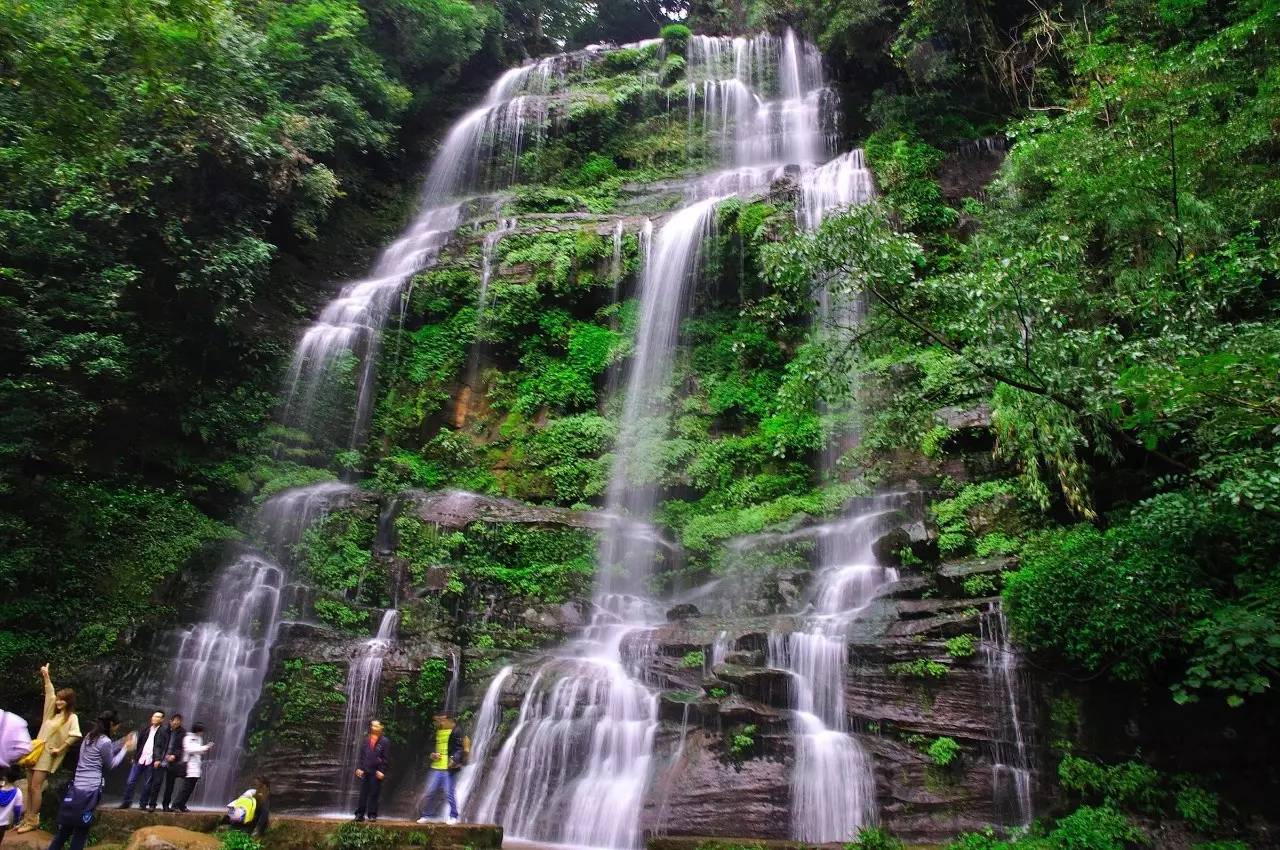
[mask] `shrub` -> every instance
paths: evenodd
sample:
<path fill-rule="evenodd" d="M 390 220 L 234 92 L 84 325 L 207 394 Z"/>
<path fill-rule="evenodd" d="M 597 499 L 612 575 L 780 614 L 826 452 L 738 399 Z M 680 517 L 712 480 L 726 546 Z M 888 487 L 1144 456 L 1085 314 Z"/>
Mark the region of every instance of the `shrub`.
<path fill-rule="evenodd" d="M 262 845 L 256 838 L 249 834 L 236 830 L 224 832 L 221 836 L 221 841 L 223 850 L 262 850 Z"/>
<path fill-rule="evenodd" d="M 369 623 L 368 615 L 336 600 L 321 598 L 314 601 L 314 608 L 317 619 L 340 630 L 352 633 L 367 631 Z"/>
<path fill-rule="evenodd" d="M 688 43 L 692 35 L 692 31 L 686 26 L 682 24 L 668 24 L 661 29 L 660 34 L 668 53 L 683 56 L 686 52 Z"/>
<path fill-rule="evenodd" d="M 1114 809 L 1105 806 L 1096 808 L 1083 806 L 1071 814 L 1059 820 L 1056 827 L 1049 837 L 1054 846 L 1069 850 L 1126 850 L 1130 843 L 1143 841 L 1143 836 L 1129 821 L 1126 817 Z"/>
<path fill-rule="evenodd" d="M 944 736 L 933 741 L 927 749 L 927 753 L 934 764 L 940 767 L 948 767 L 955 762 L 961 751 L 960 745 L 952 738 Z"/>
<path fill-rule="evenodd" d="M 926 658 L 919 658 L 909 661 L 899 662 L 889 665 L 887 670 L 890 675 L 907 678 L 939 679 L 947 677 L 948 669 L 946 665 Z"/>
<path fill-rule="evenodd" d="M 756 742 L 755 737 L 758 727 L 754 724 L 745 724 L 731 736 L 729 743 L 729 754 L 736 759 L 741 759 L 754 749 Z"/>
<path fill-rule="evenodd" d="M 844 845 L 846 850 L 904 850 L 905 844 L 882 827 L 863 827 L 854 841 Z"/>
<path fill-rule="evenodd" d="M 681 667 L 687 669 L 700 669 L 704 667 L 705 663 L 705 653 L 701 650 L 697 650 L 686 653 L 681 660 Z"/>
<path fill-rule="evenodd" d="M 370 825 L 347 821 L 327 837 L 327 847 L 331 850 L 392 850 L 395 845 L 395 838 L 389 831 Z"/>
<path fill-rule="evenodd" d="M 976 652 L 978 640 L 973 634 L 964 634 L 953 637 L 947 640 L 945 644 L 947 653 L 951 658 L 960 659 L 967 658 L 973 656 Z"/>
<path fill-rule="evenodd" d="M 962 586 L 964 594 L 969 597 L 985 597 L 993 595 L 996 590 L 996 584 L 995 577 L 988 573 L 977 573 L 964 579 Z"/>

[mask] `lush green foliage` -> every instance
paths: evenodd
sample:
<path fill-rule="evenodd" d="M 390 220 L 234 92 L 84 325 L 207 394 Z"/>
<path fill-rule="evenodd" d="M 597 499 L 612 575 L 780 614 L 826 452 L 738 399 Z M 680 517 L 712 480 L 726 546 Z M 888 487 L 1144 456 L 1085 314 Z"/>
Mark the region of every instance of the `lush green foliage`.
<path fill-rule="evenodd" d="M 279 677 L 264 686 L 262 701 L 256 712 L 257 720 L 249 735 L 249 749 L 257 749 L 268 739 L 297 746 L 300 751 L 315 752 L 324 746 L 327 724 L 340 724 L 345 698 L 342 687 L 346 673 L 335 665 L 326 663 L 312 664 L 301 658 L 285 659 L 281 665 Z"/>
<path fill-rule="evenodd" d="M 261 842 L 253 836 L 244 832 L 236 830 L 224 832 L 220 837 L 223 850 L 262 850 Z"/>
<path fill-rule="evenodd" d="M 903 842 L 881 827 L 865 827 L 859 830 L 857 838 L 852 842 L 844 845 L 845 850 L 904 850 L 905 846 Z"/>
<path fill-rule="evenodd" d="M 1022 552 L 1023 570 L 1006 579 L 1006 598 L 1017 636 L 1043 655 L 1060 655 L 1080 670 L 1169 685 L 1180 701 L 1214 690 L 1234 705 L 1268 690 L 1277 672 L 1276 568 L 1267 552 L 1277 541 L 1275 407 L 1276 160 L 1266 141 L 1278 90 L 1272 70 L 1277 21 L 1262 3 L 1181 6 L 1171 18 L 1160 4 L 1130 3 L 1100 30 L 1069 11 L 1019 25 L 1036 34 L 1033 78 L 1008 66 L 989 68 L 1005 92 L 1026 103 L 1053 103 L 1010 128 L 1015 144 L 986 200 L 962 204 L 972 238 L 960 243 L 936 181 L 940 158 L 927 140 L 945 140 L 948 131 L 926 113 L 940 98 L 977 103 L 952 88 L 995 54 L 1021 58 L 1028 45 L 1003 45 L 991 13 L 963 3 L 953 9 L 918 3 L 904 18 L 886 9 L 858 19 L 854 3 L 837 3 L 828 44 L 848 43 L 854 18 L 895 32 L 894 60 L 920 86 L 915 96 L 882 97 L 873 113 L 881 127 L 868 143 L 885 201 L 826 221 L 818 232 L 768 251 L 770 278 L 781 293 L 807 290 L 816 279 L 838 297 L 866 299 L 872 323 L 857 364 L 884 393 L 876 401 L 863 445 L 873 451 L 905 432 L 935 453 L 952 437 L 933 414 L 941 407 L 989 402 L 997 455 L 1019 467 L 1017 482 L 984 482 L 936 506 L 942 554 Z M 1002 490 L 1025 504 L 999 511 L 1005 525 L 983 524 L 979 504 Z M 1032 508 L 1057 519 L 1070 514 L 1091 524 L 1023 537 L 1045 522 Z M 969 15 L 981 24 L 966 45 L 937 53 Z M 1117 467 L 1129 478 L 1120 487 L 1110 473 Z"/>

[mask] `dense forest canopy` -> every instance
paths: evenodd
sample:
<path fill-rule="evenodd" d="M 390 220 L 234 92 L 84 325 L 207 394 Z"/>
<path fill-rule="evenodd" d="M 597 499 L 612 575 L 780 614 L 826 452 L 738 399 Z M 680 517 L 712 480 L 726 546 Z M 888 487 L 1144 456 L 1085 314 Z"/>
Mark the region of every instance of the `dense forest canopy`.
<path fill-rule="evenodd" d="M 448 326 L 472 300 L 471 277 L 429 276 L 412 306 L 437 324 L 402 332 L 405 356 L 379 373 L 385 387 L 368 441 L 353 448 L 274 423 L 289 353 L 299 328 L 340 281 L 363 270 L 411 213 L 423 164 L 443 131 L 503 69 L 560 49 L 665 36 L 676 54 L 690 31 L 729 34 L 794 27 L 817 42 L 842 94 L 844 135 L 865 150 L 879 197 L 806 233 L 766 203 L 728 203 L 719 221 L 734 246 L 742 303 L 716 302 L 684 328 L 701 408 L 680 417 L 666 444 L 662 519 L 690 553 L 692 569 L 716 570 L 715 545 L 802 514 L 822 514 L 851 492 L 813 481 L 811 460 L 826 449 L 838 417 L 823 413 L 856 395 L 860 441 L 841 462 L 858 487 L 875 488 L 895 451 L 934 457 L 962 434 L 937 411 L 987 409 L 1000 476 L 955 487 L 932 507 L 941 557 L 1016 556 L 1001 591 L 1017 642 L 1045 669 L 1074 680 L 1239 711 L 1243 728 L 1274 711 L 1280 652 L 1280 7 L 1275 0 L 1120 0 L 1052 3 L 919 0 L 688 0 L 545 0 L 8 0 L 0 11 L 0 535 L 0 663 L 9 696 L 40 661 L 87 664 L 176 616 L 156 590 L 229 539 L 246 506 L 297 484 L 358 473 L 375 489 L 459 486 L 563 507 L 600 504 L 604 463 L 617 432 L 605 399 L 606 368 L 624 358 L 635 305 L 585 318 L 556 306 L 529 323 L 515 297 L 485 330 Z M 629 174 L 658 178 L 680 171 L 607 123 L 528 158 L 521 212 L 599 211 Z M 495 397 L 507 416 L 501 453 L 432 418 L 472 336 L 511 350 L 520 365 Z M 537 541 L 570 568 L 514 577 L 504 572 L 525 542 L 495 539 L 444 554 L 530 594 L 562 602 L 592 569 L 590 555 L 557 538 Z M 1188 791 L 1176 782 L 1143 802 L 1122 777 L 1067 757 L 1063 785 L 1100 806 L 1155 811 Z M 832 346 L 807 326 L 817 287 L 866 309 L 856 345 Z M 607 255 L 603 240 L 516 243 L 511 265 L 564 257 L 574 271 Z M 983 144 L 1008 154 L 990 180 L 969 181 L 946 163 Z M 1100 818 L 1061 827 L 1106 832 L 1116 844 L 1059 842 L 1042 846 L 1122 847 L 1129 827 Z M 352 526 L 324 569 L 342 572 L 368 544 Z M 973 516 L 996 508 L 1018 521 L 979 533 Z M 675 91 L 684 65 L 666 58 L 659 72 Z M 620 75 L 654 58 L 638 53 L 613 60 Z"/>

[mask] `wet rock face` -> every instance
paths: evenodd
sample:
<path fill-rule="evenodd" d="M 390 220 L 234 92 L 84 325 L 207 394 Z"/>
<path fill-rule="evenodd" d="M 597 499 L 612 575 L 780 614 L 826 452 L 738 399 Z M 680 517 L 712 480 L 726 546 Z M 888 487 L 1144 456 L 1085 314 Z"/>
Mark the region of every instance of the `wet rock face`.
<path fill-rule="evenodd" d="M 609 519 L 603 513 L 534 506 L 515 500 L 493 497 L 462 491 L 442 491 L 436 492 L 410 491 L 400 495 L 410 509 L 420 520 L 448 529 L 460 529 L 476 522 L 512 523 L 558 525 L 586 529 L 602 529 L 608 527 Z"/>
<path fill-rule="evenodd" d="M 995 600 L 938 595 L 960 577 L 1010 566 L 1003 558 L 977 563 L 954 563 L 931 575 L 907 574 L 887 586 L 851 627 L 844 695 L 848 722 L 872 761 L 880 822 L 909 842 L 944 842 L 960 831 L 977 830 L 1001 821 L 993 781 L 992 752 L 1002 733 L 996 695 L 980 639 L 980 611 Z M 643 668 L 646 680 L 663 690 L 659 704 L 660 729 L 654 756 L 654 775 L 645 809 L 646 827 L 667 834 L 789 838 L 793 757 L 790 673 L 766 666 L 768 633 L 794 627 L 789 618 L 746 619 L 688 616 L 631 638 L 629 657 Z M 938 766 L 926 750 L 940 736 L 956 740 L 961 751 L 950 765 Z M 971 654 L 949 652 L 947 639 L 969 634 L 975 644 Z M 703 669 L 683 670 L 679 661 L 700 649 L 708 663 Z M 738 734 L 752 740 L 744 752 L 733 753 L 730 747 Z M 1023 672 L 1019 686 L 1034 694 L 1039 686 Z M 719 643 L 722 663 L 711 664 L 713 645 Z"/>
<path fill-rule="evenodd" d="M 654 777 L 642 817 L 642 827 L 646 832 L 676 835 L 747 836 L 766 838 L 787 838 L 790 831 L 790 742 L 785 723 L 760 738 L 760 753 L 738 760 L 729 757 L 723 735 L 711 729 L 697 728 L 687 731 L 682 747 L 666 738 L 660 744 L 660 767 Z"/>

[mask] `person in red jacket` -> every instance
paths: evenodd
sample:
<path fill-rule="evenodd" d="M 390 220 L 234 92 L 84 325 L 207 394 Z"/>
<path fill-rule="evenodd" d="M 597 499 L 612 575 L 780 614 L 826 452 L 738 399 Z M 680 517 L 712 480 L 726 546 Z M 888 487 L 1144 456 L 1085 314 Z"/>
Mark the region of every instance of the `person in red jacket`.
<path fill-rule="evenodd" d="M 389 762 L 389 745 L 385 737 L 383 724 L 377 719 L 371 721 L 369 733 L 360 742 L 355 775 L 360 784 L 357 808 L 354 814 L 357 822 L 365 820 L 376 821 L 378 812 L 378 802 L 382 785 Z"/>

